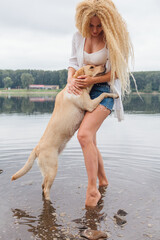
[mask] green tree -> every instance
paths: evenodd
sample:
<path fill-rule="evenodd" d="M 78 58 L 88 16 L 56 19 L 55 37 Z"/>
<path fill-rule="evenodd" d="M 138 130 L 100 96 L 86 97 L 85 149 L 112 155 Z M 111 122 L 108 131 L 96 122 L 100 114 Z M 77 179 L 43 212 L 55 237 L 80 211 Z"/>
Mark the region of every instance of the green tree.
<path fill-rule="evenodd" d="M 12 86 L 13 82 L 11 78 L 9 77 L 4 77 L 6 78 L 2 78 L 4 79 L 2 80 L 4 84 L 4 88 L 8 88 Z"/>
<path fill-rule="evenodd" d="M 160 75 L 156 72 L 149 72 L 146 77 L 146 81 L 147 83 L 152 82 L 152 91 L 158 91 L 159 90 L 160 82 Z"/>
<path fill-rule="evenodd" d="M 152 92 L 152 82 L 148 82 L 150 83 L 147 83 L 145 87 L 144 92 L 148 93 Z"/>
<path fill-rule="evenodd" d="M 64 70 L 60 70 L 59 73 L 59 82 L 60 88 L 62 88 L 66 85 L 67 81 L 67 71 L 65 68 Z"/>
<path fill-rule="evenodd" d="M 27 73 L 22 73 L 21 76 L 22 87 L 25 88 L 27 88 L 28 89 L 30 84 L 33 84 L 34 83 L 34 79 L 32 75 L 33 74 Z"/>
<path fill-rule="evenodd" d="M 134 74 L 134 76 L 136 80 L 137 86 L 139 91 L 143 91 L 146 85 L 145 77 L 143 73 L 144 72 L 138 72 Z M 131 78 L 131 88 L 134 92 L 135 90 L 135 86 L 133 81 L 132 80 Z"/>

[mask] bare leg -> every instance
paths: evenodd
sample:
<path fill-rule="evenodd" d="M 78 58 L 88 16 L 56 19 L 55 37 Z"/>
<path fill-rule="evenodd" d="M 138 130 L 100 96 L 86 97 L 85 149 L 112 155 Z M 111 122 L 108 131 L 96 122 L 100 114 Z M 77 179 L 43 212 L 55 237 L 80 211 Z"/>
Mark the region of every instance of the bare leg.
<path fill-rule="evenodd" d="M 97 150 L 97 148 L 94 143 L 94 137 L 97 131 L 106 117 L 110 114 L 110 110 L 107 109 L 103 106 L 99 106 L 92 112 L 87 112 L 85 115 L 78 132 L 78 139 L 81 145 L 85 161 L 86 168 L 88 177 L 88 184 L 86 198 L 86 203 L 85 201 L 86 206 L 96 206 L 98 202 L 101 197 L 100 193 L 97 188 L 98 167 L 98 159 L 99 153 Z M 100 162 L 101 164 L 101 159 Z"/>
<path fill-rule="evenodd" d="M 103 161 L 101 154 L 97 146 L 96 141 L 96 134 L 94 137 L 94 143 L 96 147 L 98 155 L 98 172 L 99 186 L 108 186 L 108 182 L 105 172 Z"/>

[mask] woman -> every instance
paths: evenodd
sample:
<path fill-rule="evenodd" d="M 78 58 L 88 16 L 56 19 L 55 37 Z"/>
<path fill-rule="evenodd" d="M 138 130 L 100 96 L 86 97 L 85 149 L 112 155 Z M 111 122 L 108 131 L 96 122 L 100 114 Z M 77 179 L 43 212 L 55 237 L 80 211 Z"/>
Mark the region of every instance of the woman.
<path fill-rule="evenodd" d="M 78 132 L 78 139 L 81 145 L 85 161 L 88 178 L 88 183 L 85 206 L 96 206 L 101 197 L 101 195 L 97 187 L 97 176 L 99 181 L 99 186 L 108 186 L 108 181 L 105 172 L 102 157 L 96 145 L 96 133 L 102 123 L 114 108 L 115 114 L 119 121 L 123 119 L 123 107 L 121 99 L 121 91 L 123 96 L 127 92 L 129 92 L 130 80 L 129 82 L 128 63 L 128 59 L 132 52 L 131 44 L 125 23 L 111 0 L 84 0 L 77 5 L 76 12 L 76 26 L 79 31 L 74 34 L 72 44 L 72 53 L 69 61 L 68 78 L 68 91 L 77 94 L 81 94 L 81 88 L 85 88 L 90 85 L 94 84 L 90 94 L 92 99 L 96 97 L 103 92 L 110 92 L 110 90 L 118 93 L 119 98 L 115 100 L 111 98 L 105 98 L 93 112 L 86 112 Z M 85 75 L 78 77 L 78 79 L 73 78 L 74 72 L 87 63 L 96 65 L 105 64 L 106 68 L 106 72 L 105 75 L 98 77 L 90 77 Z"/>

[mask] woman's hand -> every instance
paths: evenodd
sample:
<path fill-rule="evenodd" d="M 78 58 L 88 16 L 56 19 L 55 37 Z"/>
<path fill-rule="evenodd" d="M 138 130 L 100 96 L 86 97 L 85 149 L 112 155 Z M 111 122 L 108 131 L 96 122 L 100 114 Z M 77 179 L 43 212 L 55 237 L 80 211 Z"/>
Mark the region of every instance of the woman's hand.
<path fill-rule="evenodd" d="M 77 95 L 81 94 L 82 90 L 82 88 L 85 88 L 91 85 L 92 83 L 93 85 L 92 80 L 93 79 L 89 76 L 85 75 L 80 75 L 82 76 L 77 76 L 79 77 L 75 78 L 68 79 L 67 90 L 69 93 L 73 93 L 73 94 Z"/>
<path fill-rule="evenodd" d="M 71 77 L 73 78 L 68 79 L 67 90 L 69 93 L 72 93 L 76 95 L 80 95 L 82 92 L 82 90 L 76 80 L 78 79 Z"/>
<path fill-rule="evenodd" d="M 76 82 L 80 88 L 85 88 L 93 84 L 93 82 L 92 77 L 85 75 L 80 75 L 82 76 L 78 76 L 76 80 Z"/>

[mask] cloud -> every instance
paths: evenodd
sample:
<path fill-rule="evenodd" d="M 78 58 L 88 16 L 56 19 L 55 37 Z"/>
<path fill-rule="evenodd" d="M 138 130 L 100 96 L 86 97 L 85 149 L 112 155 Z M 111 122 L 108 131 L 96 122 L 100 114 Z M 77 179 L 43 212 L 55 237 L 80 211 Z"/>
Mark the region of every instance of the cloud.
<path fill-rule="evenodd" d="M 70 55 L 72 34 L 76 31 L 74 19 L 75 13 L 75 8 L 79 0 L 61 0 L 57 1 L 53 0 L 6 0 L 0 2 L 0 54 L 0 69 L 24 69 L 28 68 L 33 69 L 52 69 L 50 70 L 67 68 L 68 59 Z M 160 0 L 114 0 L 115 4 L 125 20 L 126 20 L 135 51 L 135 70 L 160 70 L 160 59 L 159 48 L 160 30 L 159 26 L 160 18 L 159 14 L 160 6 Z"/>
<path fill-rule="evenodd" d="M 1 31 L 0 56 L 0 68 L 3 69 L 9 68 L 13 69 L 22 68 L 51 69 L 58 69 L 67 68 L 68 60 L 70 53 L 73 28 L 75 32 L 73 14 L 71 14 L 74 4 L 71 0 L 68 5 L 66 1 L 54 1 L 46 0 L 48 1 L 36 0 L 33 1 L 15 0 L 13 5 L 13 1 L 7 0 L 0 3 L 0 27 Z"/>
<path fill-rule="evenodd" d="M 51 69 L 49 70 L 67 68 L 68 60 L 70 53 L 71 43 L 71 39 L 72 35 L 65 34 L 65 42 L 61 35 L 44 34 L 41 32 L 36 32 L 28 30 L 15 31 L 15 29 L 5 33 L 1 40 L 1 53 L 0 57 L 1 61 L 1 68 L 8 68 L 15 69 L 19 68 L 23 69 L 27 68 L 32 69 Z"/>
<path fill-rule="evenodd" d="M 160 20 L 159 9 L 160 11 L 160 2 L 157 0 L 146 0 L 136 1 L 138 0 L 133 1 L 129 0 L 128 1 L 122 0 L 123 1 L 114 0 L 117 4 L 118 8 L 127 22 L 128 27 L 133 44 L 135 53 L 135 70 L 160 70 L 160 50 L 159 46 L 160 32 L 159 24 Z"/>
<path fill-rule="evenodd" d="M 28 29 L 32 31 L 41 31 L 51 33 L 56 32 L 54 33 L 64 34 L 72 31 L 70 27 L 74 25 L 73 18 L 73 14 L 71 14 L 72 10 L 74 13 L 74 10 L 71 3 L 73 2 L 72 0 L 68 1 L 60 0 L 61 1 L 47 0 L 48 1 L 40 0 L 14 0 L 14 2 L 11 0 L 6 0 L 0 3 L 0 17 L 1 23 L 6 27 L 11 27 L 21 29 Z"/>

